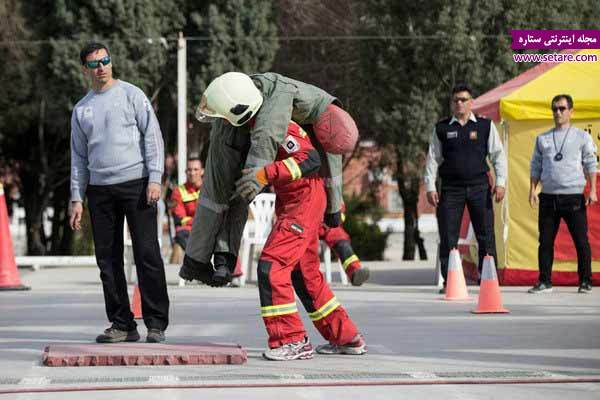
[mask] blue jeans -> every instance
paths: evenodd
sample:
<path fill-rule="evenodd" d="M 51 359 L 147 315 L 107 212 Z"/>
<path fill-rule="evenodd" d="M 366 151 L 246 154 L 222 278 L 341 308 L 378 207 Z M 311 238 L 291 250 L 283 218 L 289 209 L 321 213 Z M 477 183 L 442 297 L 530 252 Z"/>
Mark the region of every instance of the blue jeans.
<path fill-rule="evenodd" d="M 478 244 L 479 254 L 479 260 L 478 269 L 481 274 L 483 259 L 487 254 L 491 255 L 496 259 L 493 206 L 489 183 L 479 185 L 467 186 L 442 186 L 440 200 L 437 210 L 437 214 L 440 238 L 440 253 L 441 271 L 445 282 L 447 278 L 449 251 L 458 246 L 460 228 L 465 206 L 468 210 Z"/>

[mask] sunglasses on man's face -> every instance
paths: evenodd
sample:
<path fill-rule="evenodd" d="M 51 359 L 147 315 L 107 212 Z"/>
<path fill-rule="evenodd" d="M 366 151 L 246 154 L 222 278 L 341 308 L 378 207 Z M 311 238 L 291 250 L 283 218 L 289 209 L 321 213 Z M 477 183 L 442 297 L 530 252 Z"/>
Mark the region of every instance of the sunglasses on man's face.
<path fill-rule="evenodd" d="M 110 56 L 106 56 L 98 60 L 93 60 L 87 61 L 85 62 L 85 66 L 89 69 L 94 69 L 98 68 L 101 63 L 104 67 L 105 66 L 111 63 L 111 59 Z"/>
<path fill-rule="evenodd" d="M 555 112 L 560 111 L 561 113 L 568 109 L 568 107 L 562 106 L 558 106 L 556 107 L 552 107 L 552 111 Z"/>

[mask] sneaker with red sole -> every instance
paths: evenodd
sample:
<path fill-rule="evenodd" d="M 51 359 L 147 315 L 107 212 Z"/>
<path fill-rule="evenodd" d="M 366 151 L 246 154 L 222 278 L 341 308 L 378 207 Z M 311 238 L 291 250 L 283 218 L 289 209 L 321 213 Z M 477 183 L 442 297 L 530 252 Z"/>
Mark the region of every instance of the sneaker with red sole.
<path fill-rule="evenodd" d="M 328 355 L 335 354 L 358 355 L 366 354 L 367 350 L 366 343 L 362 334 L 357 334 L 354 339 L 350 342 L 346 344 L 342 345 L 338 345 L 331 343 L 320 345 L 316 347 L 316 352 L 320 354 L 324 354 Z"/>
<path fill-rule="evenodd" d="M 313 358 L 313 348 L 308 337 L 305 337 L 304 341 L 300 341 L 286 344 L 279 347 L 266 350 L 263 354 L 263 357 L 268 360 L 277 361 L 282 361 L 301 360 Z"/>

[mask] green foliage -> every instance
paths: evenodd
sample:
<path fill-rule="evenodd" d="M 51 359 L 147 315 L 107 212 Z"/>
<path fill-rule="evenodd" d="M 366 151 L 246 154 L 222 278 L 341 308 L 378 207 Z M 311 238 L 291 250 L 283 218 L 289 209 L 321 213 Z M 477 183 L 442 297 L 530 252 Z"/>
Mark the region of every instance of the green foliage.
<path fill-rule="evenodd" d="M 388 232 L 382 232 L 376 222 L 383 216 L 383 209 L 376 204 L 372 199 L 367 198 L 351 197 L 346 203 L 346 219 L 344 223 L 344 228 L 351 237 L 353 249 L 361 260 L 383 260 L 383 255 L 387 244 Z"/>
<path fill-rule="evenodd" d="M 189 65 L 194 67 L 188 69 L 192 83 L 190 87 L 192 104 L 198 105 L 201 94 L 212 79 L 228 71 L 238 71 L 250 74 L 254 73 L 265 72 L 270 69 L 278 49 L 277 30 L 273 13 L 273 5 L 271 0 L 221 0 L 202 5 L 190 7 L 190 23 L 186 34 L 190 36 L 198 36 L 208 38 L 205 40 L 188 42 Z"/>
<path fill-rule="evenodd" d="M 41 211 L 51 204 L 55 207 L 55 215 L 64 216 L 68 198 L 68 190 L 63 190 L 68 183 L 70 163 L 70 118 L 73 107 L 88 89 L 89 84 L 82 73 L 79 53 L 84 44 L 91 41 L 101 41 L 111 49 L 114 76 L 139 86 L 158 108 L 158 115 L 168 148 L 176 132 L 176 37 L 180 30 L 187 36 L 202 36 L 201 40 L 188 43 L 188 71 L 194 84 L 190 86 L 190 108 L 198 103 L 199 95 L 209 81 L 217 75 L 230 69 L 256 73 L 269 68 L 277 50 L 277 33 L 270 0 L 215 0 L 208 2 L 189 0 L 40 0 L 35 2 L 22 0 L 5 0 L 0 2 L 0 78 L 3 94 L 0 98 L 0 158 L 16 160 L 19 164 L 28 221 L 28 249 L 40 255 L 59 247 L 65 248 L 61 237 L 52 237 L 48 244 L 41 228 Z M 66 225 L 66 218 L 54 222 Z M 52 231 L 65 232 L 64 228 Z"/>

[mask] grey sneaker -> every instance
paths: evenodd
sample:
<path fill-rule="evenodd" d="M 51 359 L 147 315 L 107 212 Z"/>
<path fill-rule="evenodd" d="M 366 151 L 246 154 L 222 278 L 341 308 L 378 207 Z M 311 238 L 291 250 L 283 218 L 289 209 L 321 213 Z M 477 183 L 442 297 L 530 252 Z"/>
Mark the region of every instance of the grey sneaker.
<path fill-rule="evenodd" d="M 534 294 L 547 293 L 552 292 L 552 285 L 550 284 L 539 282 L 539 283 L 535 285 L 535 286 L 528 290 L 528 293 Z"/>
<path fill-rule="evenodd" d="M 349 343 L 342 345 L 338 345 L 330 343 L 322 345 L 317 346 L 316 351 L 320 354 L 325 354 L 329 355 L 334 354 L 361 355 L 367 353 L 366 343 L 362 334 L 357 334 L 353 340 Z"/>
<path fill-rule="evenodd" d="M 301 360 L 313 358 L 313 348 L 307 336 L 303 341 L 289 343 L 279 347 L 267 350 L 263 353 L 263 357 L 268 360 L 278 361 Z"/>
<path fill-rule="evenodd" d="M 370 274 L 370 270 L 366 267 L 362 266 L 362 267 L 358 269 L 353 272 L 351 280 L 351 284 L 354 286 L 360 286 L 369 279 Z"/>
<path fill-rule="evenodd" d="M 96 337 L 96 343 L 107 343 L 130 342 L 137 342 L 140 338 L 139 334 L 136 328 L 129 331 L 121 330 L 111 327 L 106 329 L 103 333 Z"/>
<path fill-rule="evenodd" d="M 164 332 L 163 330 L 151 328 L 150 330 L 149 328 L 147 335 L 146 342 L 151 343 L 160 343 L 165 341 L 166 339 Z"/>
<path fill-rule="evenodd" d="M 592 286 L 590 282 L 584 282 L 580 284 L 578 291 L 578 293 L 591 293 L 592 291 Z"/>

